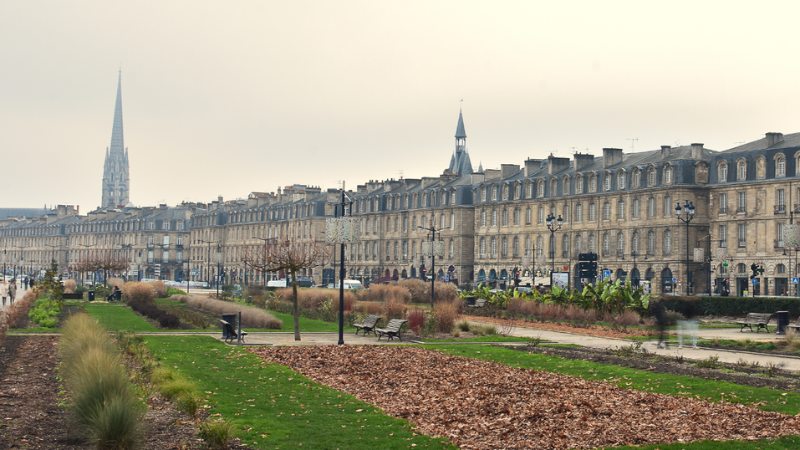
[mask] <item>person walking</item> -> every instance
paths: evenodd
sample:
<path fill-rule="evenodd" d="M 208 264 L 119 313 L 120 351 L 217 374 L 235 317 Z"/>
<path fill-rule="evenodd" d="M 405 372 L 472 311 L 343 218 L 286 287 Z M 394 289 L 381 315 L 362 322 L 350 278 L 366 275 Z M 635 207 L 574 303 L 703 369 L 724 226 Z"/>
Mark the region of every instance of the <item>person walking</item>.
<path fill-rule="evenodd" d="M 24 285 L 24 289 L 26 290 L 28 289 L 28 285 L 29 283 L 28 278 L 24 278 L 24 282 L 23 280 Z"/>
<path fill-rule="evenodd" d="M 658 348 L 668 348 L 665 340 L 664 339 L 664 335 L 666 324 L 666 309 L 662 301 L 651 302 L 651 310 L 656 320 L 657 324 L 659 328 L 659 341 L 657 345 Z"/>
<path fill-rule="evenodd" d="M 4 278 L 1 285 L 0 286 L 0 297 L 2 300 L 2 306 L 4 307 L 6 302 L 6 298 L 8 295 L 8 285 L 5 279 L 6 278 Z"/>
<path fill-rule="evenodd" d="M 13 305 L 16 296 L 17 288 L 16 284 L 16 280 L 12 279 L 8 288 L 10 303 L 10 305 Z"/>

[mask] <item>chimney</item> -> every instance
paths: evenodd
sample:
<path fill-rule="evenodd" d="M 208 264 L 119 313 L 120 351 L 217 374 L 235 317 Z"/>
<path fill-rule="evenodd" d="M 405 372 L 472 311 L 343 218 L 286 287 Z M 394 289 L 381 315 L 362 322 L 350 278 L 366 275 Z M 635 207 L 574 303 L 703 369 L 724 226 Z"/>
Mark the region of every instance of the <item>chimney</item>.
<path fill-rule="evenodd" d="M 783 137 L 782 133 L 776 132 L 769 132 L 767 133 L 766 134 L 766 147 L 770 147 L 778 143 L 783 141 Z"/>
<path fill-rule="evenodd" d="M 569 158 L 559 157 L 555 157 L 551 154 L 548 158 L 548 174 L 553 174 L 569 168 L 570 162 Z"/>
<path fill-rule="evenodd" d="M 576 153 L 573 155 L 575 163 L 575 171 L 580 171 L 583 169 L 592 165 L 594 161 L 594 155 L 588 154 Z"/>
<path fill-rule="evenodd" d="M 512 176 L 520 171 L 520 166 L 515 164 L 501 164 L 501 179 L 505 179 Z"/>
<path fill-rule="evenodd" d="M 662 158 L 665 158 L 670 156 L 671 150 L 671 146 L 666 145 L 662 145 L 661 148 L 661 154 Z"/>
<path fill-rule="evenodd" d="M 525 178 L 531 175 L 537 171 L 541 169 L 542 160 L 536 159 L 527 159 L 524 164 Z"/>
<path fill-rule="evenodd" d="M 705 144 L 699 143 L 692 143 L 691 146 L 691 156 L 693 160 L 702 160 L 703 158 L 703 145 Z"/>
<path fill-rule="evenodd" d="M 603 148 L 603 167 L 609 167 L 618 164 L 622 162 L 622 149 L 612 148 Z"/>

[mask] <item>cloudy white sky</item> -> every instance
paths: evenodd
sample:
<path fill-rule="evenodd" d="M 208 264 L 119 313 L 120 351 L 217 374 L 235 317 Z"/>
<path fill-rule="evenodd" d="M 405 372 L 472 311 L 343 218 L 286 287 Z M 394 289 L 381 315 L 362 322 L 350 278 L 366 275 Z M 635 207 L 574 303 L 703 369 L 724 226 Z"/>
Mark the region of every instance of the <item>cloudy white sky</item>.
<path fill-rule="evenodd" d="M 293 184 L 352 188 L 371 179 L 436 176 L 449 164 L 459 109 L 462 105 L 472 162 L 490 168 L 552 153 L 566 157 L 579 150 L 600 155 L 603 147 L 643 150 L 699 142 L 720 151 L 771 132 L 800 132 L 800 36 L 796 25 L 800 2 L 693 1 L 689 2 L 551 1 L 204 1 L 70 2 L 5 0 L 0 7 L 0 207 L 36 207 L 46 204 L 74 204 L 84 212 L 99 206 L 104 152 L 110 141 L 118 72 L 121 65 L 125 142 L 130 154 L 132 203 L 139 205 L 230 199 Z"/>

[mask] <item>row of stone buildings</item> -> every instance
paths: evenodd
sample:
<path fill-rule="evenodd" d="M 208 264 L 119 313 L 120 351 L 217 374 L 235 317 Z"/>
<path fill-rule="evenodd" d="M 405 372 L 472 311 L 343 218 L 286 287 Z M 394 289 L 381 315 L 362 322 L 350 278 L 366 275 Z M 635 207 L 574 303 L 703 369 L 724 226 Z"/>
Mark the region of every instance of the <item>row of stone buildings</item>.
<path fill-rule="evenodd" d="M 460 114 L 451 164 L 440 176 L 411 179 L 369 181 L 346 192 L 352 203 L 344 213 L 359 218 L 360 241 L 346 248 L 348 276 L 368 280 L 419 277 L 423 266 L 431 268 L 431 261 L 422 255 L 423 242 L 431 240 L 431 228 L 437 229 L 435 239 L 443 242 L 444 252 L 435 262 L 436 276 L 464 283 L 512 278 L 515 269 L 525 277 L 532 273 L 569 272 L 576 282 L 579 253 L 597 253 L 600 272 L 614 279 L 648 281 L 654 292 L 701 292 L 725 286 L 735 293 L 782 294 L 791 291 L 792 278 L 797 276 L 797 240 L 788 232 L 800 202 L 800 163 L 800 134 L 767 133 L 764 138 L 724 151 L 711 151 L 700 144 L 632 153 L 608 147 L 597 155 L 576 153 L 572 158 L 529 159 L 520 164 L 501 164 L 499 169 L 471 169 L 463 120 Z M 70 207 L 59 207 L 42 216 L 0 219 L 0 247 L 7 263 L 36 271 L 54 258 L 67 271 L 84 257 L 116 252 L 147 278 L 211 280 L 224 273 L 227 281 L 263 283 L 266 277 L 243 264 L 242 256 L 275 237 L 325 245 L 325 220 L 336 215 L 342 191 L 296 184 L 270 193 L 254 192 L 241 200 L 153 207 L 106 207 L 81 216 Z M 334 258 L 324 265 L 301 274 L 319 283 L 332 281 Z M 677 218 L 676 207 L 692 203 L 695 213 L 688 225 Z M 765 267 L 753 286 L 749 267 L 754 263 Z M 561 227 L 547 225 L 548 216 L 562 219 Z"/>

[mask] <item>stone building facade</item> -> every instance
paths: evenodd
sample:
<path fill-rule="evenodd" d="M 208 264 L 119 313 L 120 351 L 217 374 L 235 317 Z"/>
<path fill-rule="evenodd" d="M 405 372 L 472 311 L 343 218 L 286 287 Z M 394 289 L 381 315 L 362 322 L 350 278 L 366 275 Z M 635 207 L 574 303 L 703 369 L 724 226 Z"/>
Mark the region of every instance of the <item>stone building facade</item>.
<path fill-rule="evenodd" d="M 346 248 L 347 276 L 367 282 L 419 277 L 424 266 L 430 275 L 463 283 L 510 279 L 515 269 L 525 275 L 570 272 L 574 284 L 578 279 L 578 254 L 596 252 L 600 273 L 615 279 L 648 281 L 653 292 L 701 292 L 727 287 L 732 293 L 783 294 L 793 292 L 792 278 L 798 276 L 797 241 L 784 238 L 800 208 L 800 134 L 767 133 L 765 137 L 726 151 L 714 151 L 697 144 L 632 153 L 608 147 L 596 155 L 577 153 L 571 158 L 550 156 L 473 172 L 462 160 L 458 173 L 447 166 L 440 175 L 415 179 L 371 180 L 345 191 L 351 203 L 344 212 L 357 218 L 361 241 Z M 144 277 L 152 278 L 159 263 L 162 278 L 213 281 L 262 283 L 286 274 L 262 274 L 244 265 L 243 256 L 275 238 L 325 245 L 325 219 L 340 215 L 341 190 L 294 184 L 270 193 L 252 192 L 244 199 L 152 208 L 104 208 L 82 216 L 66 206 L 34 218 L 14 217 L 0 220 L 0 248 L 21 267 L 44 267 L 53 257 L 67 269 L 84 256 L 113 251 L 122 253 L 134 266 L 139 260 Z M 319 284 L 332 282 L 334 272 L 338 275 L 339 251 L 328 245 L 331 257 L 320 266 L 299 274 Z M 430 240 L 433 228 L 445 251 L 433 261 L 423 253 L 423 242 Z M 677 218 L 676 207 L 691 202 L 696 211 L 688 226 Z M 467 151 L 461 115 L 456 136 L 456 151 Z M 562 227 L 551 232 L 546 223 L 549 215 L 562 218 Z M 765 267 L 754 286 L 750 278 L 752 263 Z"/>

